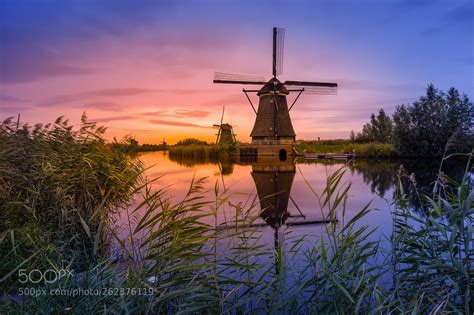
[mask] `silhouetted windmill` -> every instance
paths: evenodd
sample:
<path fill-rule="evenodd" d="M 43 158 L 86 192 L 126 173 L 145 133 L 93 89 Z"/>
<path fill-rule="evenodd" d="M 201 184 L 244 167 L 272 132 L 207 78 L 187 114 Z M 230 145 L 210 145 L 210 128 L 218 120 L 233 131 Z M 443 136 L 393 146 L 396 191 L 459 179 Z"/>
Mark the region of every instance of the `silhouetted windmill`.
<path fill-rule="evenodd" d="M 241 155 L 244 151 L 248 154 L 253 152 L 258 155 L 278 155 L 286 157 L 287 153 L 291 151 L 296 135 L 294 131 L 290 117 L 289 112 L 298 99 L 302 92 L 313 94 L 324 94 L 333 95 L 337 93 L 337 83 L 297 81 L 286 81 L 282 83 L 276 78 L 283 73 L 283 58 L 284 36 L 284 29 L 273 27 L 273 46 L 272 69 L 273 77 L 267 82 L 264 77 L 258 76 L 253 76 L 239 75 L 215 72 L 213 83 L 257 85 L 264 85 L 260 90 L 243 90 L 253 109 L 257 116 L 255 122 L 251 135 L 252 139 L 252 145 L 256 146 L 255 149 L 247 149 L 241 150 Z M 258 111 L 256 110 L 249 97 L 247 92 L 256 92 L 259 97 Z M 286 97 L 291 92 L 297 92 L 299 93 L 289 108 Z M 288 86 L 296 87 L 296 89 L 287 89 Z"/>
<path fill-rule="evenodd" d="M 216 143 L 217 144 L 231 144 L 236 142 L 235 133 L 234 135 L 233 129 L 231 125 L 227 123 L 223 123 L 223 120 L 225 108 L 224 106 L 223 109 L 220 124 L 215 124 L 214 123 L 213 128 L 217 128 L 219 129 L 217 134 Z"/>

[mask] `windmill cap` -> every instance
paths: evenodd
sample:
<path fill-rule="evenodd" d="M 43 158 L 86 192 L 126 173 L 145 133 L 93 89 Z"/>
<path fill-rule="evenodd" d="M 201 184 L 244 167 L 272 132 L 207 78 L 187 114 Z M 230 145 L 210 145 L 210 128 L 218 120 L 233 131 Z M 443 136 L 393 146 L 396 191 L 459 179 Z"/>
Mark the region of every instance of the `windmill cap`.
<path fill-rule="evenodd" d="M 286 88 L 278 79 L 274 78 L 272 78 L 267 82 L 257 94 L 258 95 L 266 94 L 268 93 L 272 93 L 275 91 L 280 94 L 280 93 L 285 94 L 289 94 L 288 90 Z"/>
<path fill-rule="evenodd" d="M 232 129 L 232 126 L 231 125 L 227 123 L 224 123 L 219 126 L 223 129 L 230 129 L 228 130 Z"/>

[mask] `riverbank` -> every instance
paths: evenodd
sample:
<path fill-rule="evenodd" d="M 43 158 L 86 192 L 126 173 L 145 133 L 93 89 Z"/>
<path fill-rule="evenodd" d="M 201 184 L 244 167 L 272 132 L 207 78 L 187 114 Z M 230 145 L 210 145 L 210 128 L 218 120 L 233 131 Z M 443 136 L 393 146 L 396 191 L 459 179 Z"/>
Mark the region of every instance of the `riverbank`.
<path fill-rule="evenodd" d="M 186 159 L 192 159 L 200 161 L 208 161 L 220 159 L 226 159 L 235 154 L 236 149 L 234 145 L 197 145 L 177 145 L 169 147 L 168 153 L 171 158 L 177 159 L 181 158 Z"/>
<path fill-rule="evenodd" d="M 370 143 L 362 144 L 356 144 L 343 141 L 345 142 L 327 143 L 295 143 L 294 147 L 301 156 L 305 151 L 308 153 L 337 153 L 354 154 L 358 157 L 377 158 L 393 158 L 398 156 L 393 145 L 391 144 Z M 211 161 L 219 159 L 226 159 L 235 154 L 237 149 L 233 146 L 211 145 L 190 145 L 186 146 L 170 146 L 169 151 L 170 157 L 176 160 L 180 158 L 187 159 L 193 159 L 203 161 Z"/>
<path fill-rule="evenodd" d="M 297 151 L 301 154 L 306 151 L 308 153 L 337 153 L 354 154 L 358 157 L 377 158 L 393 158 L 398 156 L 394 146 L 392 144 L 372 143 L 366 143 L 360 144 L 343 141 L 339 142 L 331 143 L 332 142 L 320 143 L 315 142 L 307 143 L 296 143 L 294 146 Z"/>

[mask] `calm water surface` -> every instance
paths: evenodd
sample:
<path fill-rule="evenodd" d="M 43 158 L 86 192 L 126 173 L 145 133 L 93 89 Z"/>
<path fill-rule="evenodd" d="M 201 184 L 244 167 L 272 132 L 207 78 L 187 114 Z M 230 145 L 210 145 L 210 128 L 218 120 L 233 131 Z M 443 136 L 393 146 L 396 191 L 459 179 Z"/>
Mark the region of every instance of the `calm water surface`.
<path fill-rule="evenodd" d="M 389 249 L 390 244 L 388 240 L 392 231 L 392 221 L 391 210 L 393 203 L 397 174 L 402 164 L 407 174 L 414 173 L 417 187 L 428 191 L 438 172 L 439 162 L 431 160 L 356 160 L 349 162 L 320 161 L 310 162 L 279 161 L 278 159 L 261 159 L 254 163 L 207 162 L 192 160 L 174 160 L 162 152 L 151 152 L 139 156 L 147 168 L 146 175 L 149 179 L 160 177 L 152 186 L 157 189 L 167 187 L 167 195 L 175 202 L 180 202 L 189 191 L 191 180 L 205 178 L 204 185 L 207 200 L 215 200 L 214 189 L 217 183 L 220 190 L 226 189 L 230 202 L 218 211 L 216 220 L 209 218 L 211 224 L 221 226 L 225 223 L 232 226 L 232 218 L 236 216 L 234 204 L 246 208 L 254 201 L 257 208 L 254 225 L 260 227 L 260 244 L 270 249 L 275 246 L 283 245 L 284 252 L 289 247 L 284 245 L 288 238 L 297 238 L 304 235 L 308 237 L 308 246 L 314 246 L 321 237 L 325 237 L 327 224 L 321 223 L 327 213 L 322 212 L 314 192 L 323 193 L 328 175 L 343 167 L 347 169 L 341 182 L 351 185 L 344 218 L 342 207 L 338 208 L 338 227 L 355 215 L 369 202 L 372 211 L 358 222 L 358 226 L 367 225 L 378 228 L 370 239 L 382 241 L 382 247 Z M 446 166 L 445 172 L 455 178 L 461 176 L 465 166 L 462 162 Z M 220 251 L 225 253 L 226 246 L 235 246 L 238 241 L 229 237 L 229 243 L 222 245 Z M 292 267 L 298 268 L 298 263 L 303 257 L 291 261 Z M 382 263 L 383 257 L 373 257 L 374 263 Z M 266 210 L 258 215 L 261 209 Z"/>

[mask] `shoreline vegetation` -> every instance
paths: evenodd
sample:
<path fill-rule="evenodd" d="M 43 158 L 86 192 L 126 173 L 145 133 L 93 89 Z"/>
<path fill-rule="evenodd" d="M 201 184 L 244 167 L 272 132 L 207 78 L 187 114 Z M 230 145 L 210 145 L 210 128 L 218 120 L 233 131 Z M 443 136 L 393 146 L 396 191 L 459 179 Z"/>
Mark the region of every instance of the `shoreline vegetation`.
<path fill-rule="evenodd" d="M 296 313 L 378 314 L 383 313 L 430 313 L 447 312 L 471 314 L 474 309 L 474 257 L 473 253 L 474 199 L 472 169 L 473 152 L 469 153 L 464 175 L 458 183 L 444 176 L 442 165 L 430 194 L 419 192 L 414 178 L 400 168 L 395 202 L 391 204 L 393 233 L 386 236 L 392 246 L 388 250 L 369 237 L 378 229 L 358 223 L 371 210 L 369 201 L 354 217 L 338 221 L 336 209 L 341 206 L 344 219 L 351 185 L 341 180 L 348 167 L 344 166 L 328 176 L 325 186 L 317 189 L 307 183 L 314 195 L 315 203 L 330 223 L 325 225 L 326 237 L 314 242 L 310 238 L 285 235 L 286 244 L 261 244 L 261 229 L 250 227 L 259 214 L 258 200 L 236 205 L 232 203 L 232 196 L 216 184 L 212 200 L 204 199 L 203 179 L 192 180 L 188 194 L 179 202 L 172 202 L 166 189 L 153 190 L 144 178 L 141 162 L 130 154 L 106 144 L 102 137 L 105 128 L 96 126 L 83 116 L 79 130 L 75 130 L 61 117 L 52 124 L 16 129 L 12 121 L 4 121 L 0 127 L 0 312 L 93 314 L 98 313 Z M 113 216 L 124 212 L 129 222 L 129 236 L 120 236 Z M 212 224 L 220 211 L 236 214 L 227 222 L 232 228 L 217 227 Z M 50 270 L 40 281 L 21 282 L 21 275 L 38 269 L 36 276 Z M 422 211 L 412 211 L 410 198 L 417 198 Z M 373 257 L 384 258 L 380 265 L 372 265 Z M 302 272 L 288 266 L 305 264 Z M 298 252 L 308 259 L 296 262 Z M 89 290 L 98 294 L 72 294 Z M 394 278 L 387 283 L 386 274 L 392 274 Z M 138 201 L 131 207 L 132 198 Z M 42 294 L 55 291 L 61 294 Z"/>

